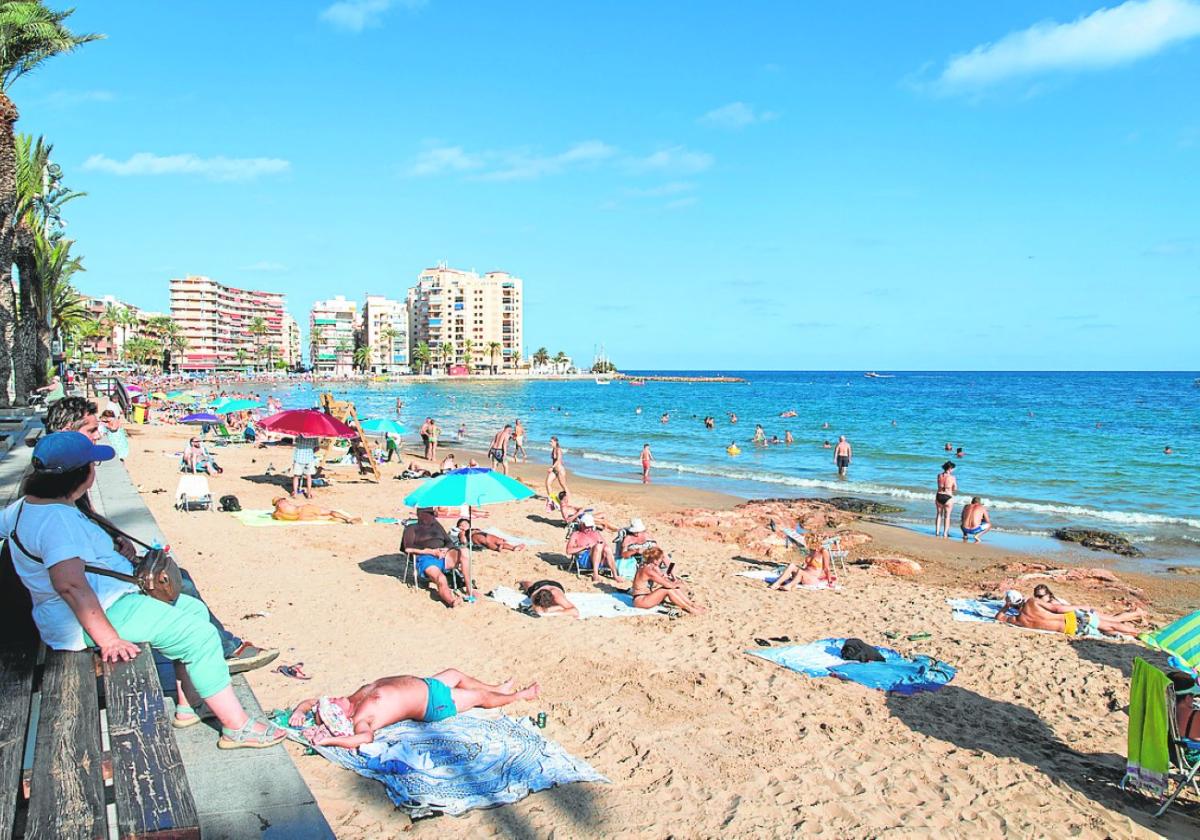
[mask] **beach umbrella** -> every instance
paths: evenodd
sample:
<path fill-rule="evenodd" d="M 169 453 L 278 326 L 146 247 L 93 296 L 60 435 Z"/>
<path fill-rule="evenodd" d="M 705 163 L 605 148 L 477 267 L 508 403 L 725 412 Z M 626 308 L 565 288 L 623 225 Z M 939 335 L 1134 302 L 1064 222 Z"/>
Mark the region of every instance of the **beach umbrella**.
<path fill-rule="evenodd" d="M 274 433 L 305 436 L 353 439 L 358 437 L 358 430 L 324 412 L 312 409 L 284 410 L 259 422 L 259 428 Z"/>
<path fill-rule="evenodd" d="M 1148 646 L 1168 654 L 1172 658 L 1172 663 L 1190 670 L 1194 673 L 1200 673 L 1200 610 L 1177 620 L 1154 633 L 1143 634 L 1138 638 Z"/>
<path fill-rule="evenodd" d="M 220 406 L 213 404 L 212 409 L 215 413 L 224 414 L 255 410 L 263 407 L 261 404 L 253 400 L 245 399 L 227 399 L 220 402 Z"/>
<path fill-rule="evenodd" d="M 363 419 L 360 424 L 364 432 L 375 435 L 393 434 L 402 435 L 408 431 L 403 425 L 393 419 L 383 418 Z"/>
<path fill-rule="evenodd" d="M 205 412 L 200 412 L 187 415 L 178 421 L 180 424 L 197 425 L 219 425 L 223 422 L 221 418 L 213 413 Z"/>
<path fill-rule="evenodd" d="M 157 400 L 167 400 L 168 396 L 165 392 L 157 391 L 150 394 L 150 398 Z"/>

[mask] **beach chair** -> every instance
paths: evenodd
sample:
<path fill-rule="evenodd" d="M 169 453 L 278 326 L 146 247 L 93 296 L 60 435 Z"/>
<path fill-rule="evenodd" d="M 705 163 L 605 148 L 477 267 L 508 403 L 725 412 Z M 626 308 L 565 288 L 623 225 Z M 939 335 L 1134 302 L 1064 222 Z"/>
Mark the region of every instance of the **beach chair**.
<path fill-rule="evenodd" d="M 1162 791 L 1168 794 L 1154 813 L 1153 818 L 1161 817 L 1189 785 L 1200 799 L 1200 779 L 1196 778 L 1200 770 L 1200 740 L 1184 737 L 1181 733 L 1179 714 L 1180 693 L 1171 678 L 1161 675 L 1165 683 L 1161 700 L 1165 705 L 1165 709 L 1168 764 L 1167 769 L 1166 784 Z M 1122 791 L 1137 787 L 1140 780 L 1137 774 L 1128 769 L 1120 784 Z M 1182 693 L 1185 701 L 1190 695 L 1192 704 L 1200 715 L 1200 686 L 1195 686 Z M 1139 658 L 1135 660 L 1135 675 L 1138 667 L 1162 674 L 1160 670 Z M 1135 701 L 1131 695 L 1131 726 L 1134 717 L 1132 707 Z M 1174 777 L 1174 789 L 1170 789 Z"/>
<path fill-rule="evenodd" d="M 568 570 L 573 572 L 577 578 L 584 570 L 590 571 L 592 567 L 591 560 L 591 547 L 580 550 L 580 551 L 573 554 L 567 554 L 569 562 Z M 571 536 L 581 527 L 577 522 L 572 522 L 567 525 L 565 536 L 566 544 L 569 544 Z"/>
<path fill-rule="evenodd" d="M 181 511 L 214 510 L 213 500 L 206 475 L 193 473 L 188 473 L 180 477 L 175 493 L 175 508 Z"/>
<path fill-rule="evenodd" d="M 831 564 L 835 573 L 839 573 L 842 579 L 846 578 L 848 550 L 842 549 L 840 536 L 835 536 L 822 541 L 822 546 L 830 551 Z M 807 549 L 804 538 L 806 530 L 797 524 L 797 529 L 779 528 L 772 520 L 768 527 L 782 534 L 787 542 L 795 547 L 803 554 L 807 555 Z"/>

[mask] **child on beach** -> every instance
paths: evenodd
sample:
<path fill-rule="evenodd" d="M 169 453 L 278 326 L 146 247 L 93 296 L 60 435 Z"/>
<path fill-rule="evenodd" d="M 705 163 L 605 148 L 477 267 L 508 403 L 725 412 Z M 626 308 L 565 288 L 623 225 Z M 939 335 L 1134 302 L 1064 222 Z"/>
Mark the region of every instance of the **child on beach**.
<path fill-rule="evenodd" d="M 650 480 L 649 476 L 650 464 L 654 460 L 648 442 L 643 447 L 641 454 L 642 479 L 643 484 L 648 484 Z"/>
<path fill-rule="evenodd" d="M 520 690 L 515 690 L 512 679 L 497 685 L 484 683 L 456 669 L 447 669 L 427 678 L 405 675 L 380 678 L 359 688 L 348 697 L 322 697 L 305 700 L 296 706 L 289 719 L 290 726 L 302 727 L 309 712 L 313 712 L 318 726 L 304 732 L 313 744 L 351 749 L 373 741 L 375 731 L 403 720 L 437 722 L 474 708 L 499 708 L 521 700 L 530 701 L 540 696 L 540 685 L 535 682 Z"/>

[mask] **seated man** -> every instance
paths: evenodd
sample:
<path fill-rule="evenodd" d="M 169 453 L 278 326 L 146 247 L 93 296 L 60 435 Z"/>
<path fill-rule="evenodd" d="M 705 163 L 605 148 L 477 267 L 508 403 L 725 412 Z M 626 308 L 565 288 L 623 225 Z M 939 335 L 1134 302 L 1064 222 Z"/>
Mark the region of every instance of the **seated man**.
<path fill-rule="evenodd" d="M 837 583 L 837 578 L 832 569 L 832 560 L 830 552 L 822 543 L 819 535 L 812 533 L 805 533 L 803 550 L 807 552 L 805 563 L 801 564 L 789 564 L 769 588 L 778 591 L 792 591 L 797 584 L 804 586 L 819 586 L 822 582 L 831 586 Z"/>
<path fill-rule="evenodd" d="M 454 608 L 461 605 L 463 600 L 450 586 L 446 573 L 459 568 L 465 581 L 469 602 L 474 602 L 475 598 L 468 553 L 454 547 L 449 535 L 437 520 L 434 509 L 425 507 L 417 509 L 417 522 L 405 527 L 401 542 L 401 551 L 417 555 L 417 575 L 433 582 L 437 589 L 439 599 L 448 607 Z"/>
<path fill-rule="evenodd" d="M 281 521 L 337 521 L 349 524 L 361 524 L 361 517 L 353 517 L 339 510 L 326 510 L 307 502 L 299 502 L 290 496 L 284 495 L 273 499 L 273 507 L 272 518 Z"/>
<path fill-rule="evenodd" d="M 991 529 L 990 517 L 986 508 L 978 496 L 974 496 L 968 504 L 962 510 L 960 525 L 963 542 L 967 542 L 969 537 L 973 538 L 975 543 L 980 543 L 982 535 Z"/>
<path fill-rule="evenodd" d="M 565 615 L 582 618 L 579 611 L 566 595 L 564 587 L 559 582 L 548 580 L 531 581 L 523 580 L 518 582 L 519 589 L 530 597 L 532 610 L 539 616 L 556 615 Z"/>
<path fill-rule="evenodd" d="M 501 537 L 472 528 L 469 520 L 461 517 L 456 524 L 456 528 L 452 530 L 451 537 L 457 539 L 460 545 L 469 545 L 473 548 L 482 549 L 488 549 L 499 552 L 506 551 L 524 551 L 525 545 L 521 543 L 511 543 Z"/>
<path fill-rule="evenodd" d="M 400 721 L 438 722 L 474 708 L 499 708 L 517 701 L 531 701 L 540 696 L 540 686 L 536 682 L 516 691 L 511 680 L 497 685 L 486 684 L 455 669 L 449 669 L 426 678 L 405 675 L 382 678 L 362 686 L 348 697 L 324 697 L 305 700 L 296 706 L 288 720 L 292 727 L 303 726 L 307 713 L 313 710 L 320 732 L 313 735 L 313 743 L 323 746 L 351 749 L 373 741 L 375 731 Z"/>
<path fill-rule="evenodd" d="M 1133 636 L 1138 634 L 1139 630 L 1132 622 L 1145 618 L 1147 614 L 1142 610 L 1134 610 L 1114 615 L 1103 614 L 1092 608 L 1068 604 L 1055 597 L 1047 585 L 1040 584 L 1034 588 L 1033 597 L 1022 602 L 1018 614 L 1014 616 L 1008 613 L 1009 606 L 1016 606 L 1012 593 L 1006 593 L 1005 604 L 996 615 L 996 621 L 1033 629 L 1047 630 L 1073 636 L 1085 636 L 1095 631 L 1111 635 L 1123 634 Z"/>
<path fill-rule="evenodd" d="M 665 602 L 676 606 L 691 614 L 698 614 L 706 611 L 697 605 L 684 594 L 682 583 L 671 574 L 671 568 L 664 570 L 661 565 L 665 562 L 665 554 L 656 546 L 647 550 L 635 576 L 630 592 L 633 606 L 642 609 L 652 609 Z"/>
<path fill-rule="evenodd" d="M 612 550 L 599 530 L 592 514 L 585 511 L 578 519 L 578 527 L 568 538 L 566 549 L 569 558 L 582 553 L 581 561 L 590 564 L 592 583 L 600 583 L 599 573 L 602 566 L 607 566 L 611 572 L 614 583 L 623 586 L 628 582 L 618 574 Z"/>
<path fill-rule="evenodd" d="M 192 472 L 205 472 L 209 474 L 223 473 L 223 469 L 217 464 L 215 460 L 198 438 L 191 438 L 188 445 L 182 453 L 182 465 Z"/>

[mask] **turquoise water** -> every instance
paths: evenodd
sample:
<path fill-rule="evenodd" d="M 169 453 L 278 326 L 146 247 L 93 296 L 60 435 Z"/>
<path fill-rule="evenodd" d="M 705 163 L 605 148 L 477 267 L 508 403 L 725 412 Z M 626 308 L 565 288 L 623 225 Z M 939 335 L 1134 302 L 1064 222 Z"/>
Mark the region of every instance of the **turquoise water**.
<path fill-rule="evenodd" d="M 414 431 L 425 416 L 435 416 L 451 449 L 460 422 L 467 424 L 467 445 L 483 449 L 498 426 L 519 416 L 529 429 L 531 458 L 545 460 L 549 435 L 557 433 L 565 449 L 568 469 L 586 476 L 638 481 L 640 445 L 650 443 L 655 459 L 654 480 L 716 489 L 752 498 L 853 495 L 887 501 L 906 508 L 897 518 L 912 523 L 931 521 L 934 479 L 947 455 L 944 443 L 965 448 L 965 457 L 956 460 L 960 495 L 983 495 L 1000 530 L 1037 535 L 1069 523 L 1125 532 L 1152 555 L 1176 558 L 1200 554 L 1200 392 L 1194 373 L 1015 373 L 901 372 L 888 379 L 867 379 L 859 372 L 726 372 L 747 379 L 746 384 L 662 383 L 597 385 L 594 381 L 460 382 L 335 386 L 337 397 L 357 402 L 361 416 L 394 416 L 395 398 L 404 399 L 403 421 Z M 839 479 L 823 440 L 835 443 L 840 433 L 850 438 L 855 456 L 847 480 Z M 758 422 L 769 437 L 791 430 L 795 444 L 758 448 L 749 443 Z M 289 408 L 313 404 L 314 388 L 296 385 L 281 394 Z M 736 440 L 744 453 L 733 459 L 724 452 Z M 705 414 L 717 419 L 714 431 L 703 428 Z M 784 420 L 777 415 L 791 408 L 798 416 Z M 740 422 L 732 426 L 725 415 L 736 411 Z M 1177 454 L 1162 454 L 1168 444 Z"/>

